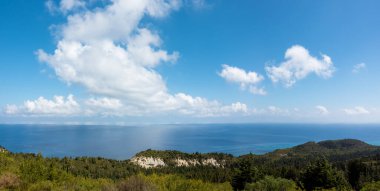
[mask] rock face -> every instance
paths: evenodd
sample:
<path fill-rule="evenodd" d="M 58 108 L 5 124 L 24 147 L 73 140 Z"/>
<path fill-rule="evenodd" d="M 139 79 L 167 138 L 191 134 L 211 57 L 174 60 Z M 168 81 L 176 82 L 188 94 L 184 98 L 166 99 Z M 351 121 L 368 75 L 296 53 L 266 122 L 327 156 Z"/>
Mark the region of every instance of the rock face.
<path fill-rule="evenodd" d="M 219 167 L 223 167 L 222 164 L 218 163 L 219 162 L 214 159 L 215 158 L 210 158 L 208 159 L 202 160 L 202 164 L 206 166 L 208 165 L 211 166 Z"/>
<path fill-rule="evenodd" d="M 186 160 L 178 158 L 174 160 L 175 164 L 177 165 L 174 165 L 178 167 L 182 166 L 186 167 L 191 166 L 200 165 L 200 163 L 194 159 L 188 160 Z"/>
<path fill-rule="evenodd" d="M 219 163 L 218 161 L 213 158 L 205 159 L 203 159 L 199 161 L 195 159 L 186 159 L 176 158 L 178 159 L 169 160 L 171 161 L 167 163 L 173 164 L 176 167 L 186 167 L 199 165 L 208 166 L 220 167 L 224 168 L 224 164 Z M 138 156 L 131 159 L 131 162 L 141 167 L 146 168 L 154 168 L 159 167 L 170 166 L 163 161 L 163 160 L 164 159 L 151 157 Z"/>
<path fill-rule="evenodd" d="M 186 153 L 178 151 L 172 150 L 164 150 L 166 151 L 154 150 L 148 149 L 148 150 L 137 153 L 130 161 L 136 165 L 145 168 L 151 168 L 168 166 L 173 167 L 185 167 L 204 166 L 222 168 L 229 166 L 234 157 L 232 155 L 223 153 Z"/>
<path fill-rule="evenodd" d="M 133 157 L 131 160 L 131 162 L 144 168 L 151 168 L 155 167 L 166 166 L 165 162 L 161 159 L 160 158 L 146 157 Z"/>
<path fill-rule="evenodd" d="M 4 153 L 8 152 L 4 147 L 0 146 L 0 153 Z"/>

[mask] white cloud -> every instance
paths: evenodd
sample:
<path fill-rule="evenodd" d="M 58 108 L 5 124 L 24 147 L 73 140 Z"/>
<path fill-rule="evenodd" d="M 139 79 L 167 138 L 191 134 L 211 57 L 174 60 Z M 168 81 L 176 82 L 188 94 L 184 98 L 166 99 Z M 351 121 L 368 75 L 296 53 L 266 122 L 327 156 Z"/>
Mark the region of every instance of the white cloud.
<path fill-rule="evenodd" d="M 233 103 L 231 106 L 231 110 L 234 112 L 244 112 L 244 113 L 248 112 L 248 108 L 247 105 L 239 102 L 235 102 L 237 103 Z"/>
<path fill-rule="evenodd" d="M 119 0 L 114 0 L 110 4 L 103 8 L 97 8 L 68 16 L 68 22 L 60 27 L 61 36 L 56 49 L 52 55 L 38 49 L 37 54 L 40 61 L 48 64 L 55 72 L 59 78 L 69 84 L 78 84 L 87 88 L 90 92 L 102 96 L 114 97 L 122 100 L 133 107 L 145 108 L 149 107 L 150 110 L 157 110 L 158 108 L 165 107 L 164 103 L 170 102 L 175 97 L 167 93 L 167 87 L 160 74 L 155 71 L 154 67 L 163 62 L 175 62 L 179 54 L 175 52 L 171 54 L 160 48 L 162 42 L 160 38 L 157 34 L 146 28 L 141 28 L 138 26 L 142 18 L 146 15 L 157 17 L 161 17 L 166 15 L 172 10 L 178 8 L 179 4 L 178 0 L 144 0 L 146 1 L 134 0 L 127 1 Z"/>
<path fill-rule="evenodd" d="M 354 73 L 358 73 L 362 70 L 366 68 L 366 64 L 364 63 L 360 63 L 355 65 L 354 64 L 352 71 Z"/>
<path fill-rule="evenodd" d="M 136 111 L 132 108 L 127 106 L 124 106 L 121 100 L 113 98 L 103 97 L 99 98 L 90 98 L 84 101 L 84 104 L 83 113 L 88 116 L 94 116 L 98 115 L 103 116 L 119 116 L 130 115 L 134 114 L 135 115 L 139 115 L 138 111 Z"/>
<path fill-rule="evenodd" d="M 45 3 L 45 5 L 49 12 L 53 14 L 53 13 L 57 11 L 57 9 L 56 5 L 55 5 L 53 0 L 47 0 Z"/>
<path fill-rule="evenodd" d="M 330 113 L 329 112 L 327 108 L 324 106 L 318 105 L 314 108 L 316 108 L 318 112 L 322 115 L 326 115 Z"/>
<path fill-rule="evenodd" d="M 248 89 L 251 93 L 261 95 L 265 95 L 266 93 L 264 89 L 262 88 L 258 88 L 257 86 L 260 82 L 264 80 L 263 76 L 253 71 L 249 71 L 247 72 L 244 70 L 237 67 L 226 65 L 222 65 L 222 71 L 218 74 L 228 82 L 235 83 L 240 85 L 241 89 L 245 90 L 248 86 Z"/>
<path fill-rule="evenodd" d="M 104 109 L 111 109 L 113 110 L 121 108 L 123 105 L 119 99 L 117 99 L 104 97 L 102 98 L 91 98 L 85 101 L 85 104 L 91 107 L 101 108 Z"/>
<path fill-rule="evenodd" d="M 278 66 L 266 66 L 265 68 L 267 72 L 268 77 L 275 83 L 279 82 L 283 83 L 286 87 L 290 87 L 294 85 L 297 81 L 302 79 L 308 76 L 309 74 L 314 73 L 318 76 L 323 78 L 327 78 L 331 77 L 335 69 L 332 61 L 330 57 L 326 55 L 322 54 L 322 58 L 319 59 L 310 55 L 308 50 L 303 47 L 299 45 L 295 45 L 288 49 L 285 54 L 285 61 Z"/>
<path fill-rule="evenodd" d="M 281 114 L 288 113 L 289 111 L 285 109 L 282 109 L 278 107 L 274 106 L 268 106 L 267 111 L 263 111 L 266 112 L 267 112 L 271 114 Z"/>
<path fill-rule="evenodd" d="M 11 115 L 16 114 L 18 113 L 19 109 L 16 105 L 6 105 L 4 112 L 7 114 Z"/>
<path fill-rule="evenodd" d="M 263 88 L 259 88 L 254 86 L 251 86 L 249 89 L 249 90 L 252 94 L 259 95 L 266 95 L 267 93 Z"/>
<path fill-rule="evenodd" d="M 224 105 L 216 101 L 210 101 L 206 99 L 199 97 L 194 97 L 181 93 L 175 95 L 171 106 L 178 108 L 177 109 L 180 113 L 188 115 L 192 115 L 200 117 L 213 117 L 230 115 L 236 113 L 247 113 L 249 110 L 247 105 L 239 102 L 233 103 L 230 105 Z"/>
<path fill-rule="evenodd" d="M 63 13 L 67 13 L 67 12 L 77 8 L 85 7 L 85 2 L 82 0 L 61 0 L 60 5 L 60 9 Z"/>
<path fill-rule="evenodd" d="M 72 42 L 62 41 L 58 44 L 58 48 L 52 56 L 40 51 L 39 56 L 40 60 L 46 62 L 54 69 L 56 74 L 64 81 L 70 84 L 79 84 L 87 88 L 90 92 L 102 95 L 127 99 L 130 103 L 143 104 L 149 104 L 153 102 L 159 102 L 168 97 L 166 86 L 160 75 L 155 71 L 146 67 L 141 63 L 137 63 L 131 59 L 127 51 L 121 47 L 117 46 L 111 42 L 100 42 L 96 44 L 84 45 L 78 42 Z"/>
<path fill-rule="evenodd" d="M 13 105 L 7 105 L 5 111 L 6 114 L 15 115 L 13 114 L 30 115 L 42 116 L 45 115 L 69 115 L 78 114 L 80 111 L 80 106 L 75 99 L 73 95 L 68 95 L 67 98 L 60 96 L 55 96 L 51 101 L 43 97 L 39 97 L 38 99 L 34 100 L 29 100 L 25 101 L 23 105 L 19 106 Z"/>
<path fill-rule="evenodd" d="M 128 40 L 140 29 L 138 25 L 144 16 L 159 17 L 163 17 L 169 14 L 170 11 L 178 9 L 179 4 L 178 0 L 130 0 L 126 1 L 124 0 L 113 0 L 109 5 L 103 8 L 99 8 L 71 15 L 68 16 L 67 24 L 63 25 L 62 28 L 61 34 L 64 40 L 73 41 L 78 41 L 86 44 L 95 41 L 99 41 L 110 40 L 114 42 L 120 42 L 128 46 Z M 150 45 L 148 40 L 144 45 Z"/>
<path fill-rule="evenodd" d="M 59 4 L 60 5 L 56 5 L 53 0 L 47 0 L 45 3 L 45 5 L 49 11 L 49 12 L 53 14 L 57 12 L 62 12 L 60 13 L 66 14 L 71 11 L 81 8 L 85 8 L 86 4 L 87 3 L 83 0 L 61 0 Z"/>
<path fill-rule="evenodd" d="M 161 62 L 175 62 L 179 56 L 179 52 L 175 52 L 170 55 L 166 51 L 162 50 L 157 50 L 153 49 L 160 46 L 161 40 L 158 35 L 153 33 L 147 29 L 138 29 L 138 35 L 135 36 L 128 41 L 128 46 L 127 51 L 133 62 L 138 63 L 144 66 L 149 67 L 154 67 Z"/>
<path fill-rule="evenodd" d="M 259 74 L 255 72 L 251 71 L 246 72 L 245 70 L 235 67 L 227 65 L 222 65 L 223 68 L 219 75 L 227 81 L 229 82 L 236 83 L 240 84 L 240 86 L 244 87 L 248 85 L 255 85 L 262 81 L 265 78 Z"/>
<path fill-rule="evenodd" d="M 141 27 L 141 21 L 145 16 L 156 17 L 163 17 L 167 15 L 173 10 L 177 10 L 182 2 L 178 0 L 113 0 L 106 7 L 83 11 L 75 14 L 69 15 L 67 23 L 60 27 L 60 39 L 54 52 L 49 54 L 42 50 L 37 51 L 38 59 L 52 68 L 60 79 L 68 84 L 79 84 L 98 97 L 110 97 L 114 98 L 89 99 L 85 102 L 87 112 L 91 114 L 97 113 L 110 114 L 109 110 L 115 106 L 120 107 L 111 113 L 119 115 L 143 115 L 152 113 L 177 112 L 188 115 L 205 116 L 217 116 L 249 110 L 245 105 L 241 104 L 224 105 L 216 101 L 210 101 L 204 98 L 191 96 L 183 93 L 170 94 L 161 75 L 154 68 L 161 63 L 170 62 L 175 62 L 180 55 L 176 52 L 170 53 L 161 48 L 162 41 L 157 33 L 147 28 Z"/>
<path fill-rule="evenodd" d="M 359 106 L 353 108 L 343 109 L 343 111 L 348 115 L 355 115 L 370 114 L 370 111 L 363 107 Z"/>
<path fill-rule="evenodd" d="M 56 50 L 51 55 L 42 50 L 37 51 L 38 59 L 52 68 L 60 79 L 68 84 L 77 84 L 83 86 L 90 92 L 101 98 L 92 98 L 85 101 L 86 112 L 91 115 L 99 114 L 112 115 L 144 115 L 153 113 L 178 112 L 186 115 L 205 116 L 219 116 L 248 110 L 246 104 L 236 103 L 229 105 L 224 105 L 216 101 L 210 101 L 204 98 L 196 97 L 182 93 L 170 94 L 162 77 L 154 68 L 161 63 L 176 61 L 180 55 L 176 52 L 171 53 L 161 48 L 163 42 L 157 33 L 147 28 L 142 27 L 141 21 L 145 16 L 156 17 L 163 17 L 167 15 L 173 10 L 177 10 L 182 2 L 178 0 L 112 0 L 105 8 L 88 9 L 68 16 L 67 23 L 58 28 L 60 35 Z"/>

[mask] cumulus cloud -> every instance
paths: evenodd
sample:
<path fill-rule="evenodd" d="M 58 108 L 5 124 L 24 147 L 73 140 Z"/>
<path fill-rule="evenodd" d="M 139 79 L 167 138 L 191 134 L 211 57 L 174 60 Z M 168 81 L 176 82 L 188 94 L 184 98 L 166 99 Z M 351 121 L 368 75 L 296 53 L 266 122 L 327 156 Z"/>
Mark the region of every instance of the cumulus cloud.
<path fill-rule="evenodd" d="M 101 108 L 110 109 L 118 109 L 122 107 L 123 105 L 119 99 L 117 99 L 104 97 L 102 98 L 91 98 L 85 101 L 85 104 L 91 107 Z"/>
<path fill-rule="evenodd" d="M 324 106 L 318 105 L 315 107 L 319 114 L 320 113 L 321 115 L 325 115 L 329 114 L 329 112 L 327 108 Z"/>
<path fill-rule="evenodd" d="M 74 41 L 62 41 L 58 44 L 58 48 L 53 56 L 40 51 L 38 55 L 41 61 L 46 62 L 55 70 L 56 75 L 69 84 L 78 84 L 83 86 L 91 92 L 96 94 L 127 99 L 130 103 L 143 104 L 148 104 L 154 102 L 158 102 L 168 98 L 166 86 L 161 76 L 155 71 L 143 65 L 132 60 L 125 49 L 110 42 L 99 42 L 92 44 L 85 45 Z"/>
<path fill-rule="evenodd" d="M 164 103 L 162 108 L 149 108 L 149 109 L 138 107 L 134 105 L 124 105 L 122 100 L 114 98 L 103 97 L 97 98 L 91 98 L 84 100 L 82 104 L 79 103 L 75 100 L 73 95 L 70 95 L 66 98 L 62 96 L 56 96 L 51 100 L 41 97 L 35 100 L 26 100 L 23 105 L 18 106 L 14 105 L 8 105 L 4 108 L 4 112 L 9 115 L 38 116 L 82 116 L 80 115 L 93 116 L 99 115 L 106 116 L 141 116 L 148 113 L 165 111 L 168 112 L 173 112 L 174 115 L 178 114 L 199 117 L 215 117 L 226 116 L 236 114 L 249 114 L 250 110 L 246 104 L 240 102 L 236 102 L 229 105 L 225 105 L 215 100 L 211 101 L 200 97 L 194 97 L 183 93 L 179 93 L 172 96 Z"/>
<path fill-rule="evenodd" d="M 354 64 L 352 71 L 354 73 L 359 73 L 361 70 L 366 69 L 366 64 L 364 63 L 360 63 L 355 65 Z"/>
<path fill-rule="evenodd" d="M 73 95 L 68 95 L 67 98 L 60 96 L 54 96 L 52 100 L 49 100 L 43 97 L 39 97 L 38 99 L 34 100 L 29 100 L 25 101 L 23 105 L 19 106 L 13 105 L 7 105 L 5 109 L 5 113 L 8 114 L 34 115 L 38 116 L 49 115 L 71 115 L 76 114 L 80 112 L 80 106 L 75 99 Z"/>
<path fill-rule="evenodd" d="M 223 78 L 228 82 L 239 84 L 242 90 L 243 89 L 244 90 L 248 88 L 248 89 L 251 93 L 261 95 L 265 95 L 266 93 L 264 89 L 262 88 L 258 88 L 257 86 L 260 82 L 264 80 L 263 76 L 253 71 L 248 71 L 248 72 L 240 68 L 224 64 L 223 66 L 222 64 L 222 70 L 219 74 L 219 76 Z"/>
<path fill-rule="evenodd" d="M 83 7 L 85 6 L 85 2 L 82 0 L 61 0 L 60 5 L 60 10 L 65 13 L 71 10 L 78 8 Z"/>
<path fill-rule="evenodd" d="M 19 112 L 19 108 L 15 105 L 9 105 L 9 104 L 5 106 L 4 112 L 7 114 L 11 114 L 9 115 L 17 114 Z"/>
<path fill-rule="evenodd" d="M 164 110 L 174 110 L 183 107 L 194 107 L 190 104 L 185 106 L 181 96 L 169 94 L 165 83 L 161 75 L 153 69 L 161 63 L 176 61 L 179 55 L 176 51 L 170 53 L 161 48 L 162 42 L 158 34 L 150 29 L 138 25 L 145 16 L 156 17 L 164 17 L 174 10 L 178 9 L 181 1 L 175 0 L 132 0 L 128 1 L 120 0 L 113 0 L 107 6 L 69 15 L 66 23 L 60 27 L 60 39 L 54 52 L 50 54 L 38 49 L 37 54 L 40 61 L 46 63 L 52 68 L 60 79 L 68 84 L 78 84 L 84 87 L 89 91 L 99 96 L 112 97 L 122 100 L 125 105 L 141 112 L 151 112 Z M 93 105 L 98 101 L 90 100 Z"/>
<path fill-rule="evenodd" d="M 216 100 L 210 101 L 204 98 L 198 97 L 194 97 L 181 93 L 175 95 L 173 101 L 172 105 L 175 106 L 180 113 L 188 115 L 192 115 L 200 117 L 210 117 L 223 116 L 230 115 L 236 113 L 247 113 L 249 110 L 247 105 L 239 102 L 233 103 L 230 105 L 224 105 L 217 101 Z"/>
<path fill-rule="evenodd" d="M 248 108 L 247 105 L 239 102 L 235 102 L 237 103 L 233 103 L 230 108 L 232 108 L 230 109 L 234 112 L 244 112 L 244 113 L 248 112 Z"/>
<path fill-rule="evenodd" d="M 353 108 L 343 109 L 343 111 L 348 115 L 357 115 L 370 114 L 370 111 L 363 107 L 359 106 Z"/>
<path fill-rule="evenodd" d="M 244 87 L 251 84 L 255 85 L 262 81 L 264 79 L 263 76 L 260 75 L 255 72 L 251 71 L 246 72 L 246 71 L 237 67 L 230 66 L 225 64 L 226 65 L 222 65 L 223 68 L 219 75 L 226 80 L 226 81 L 240 84 L 240 86 Z"/>
<path fill-rule="evenodd" d="M 85 88 L 97 97 L 86 100 L 84 104 L 86 113 L 93 115 L 97 113 L 109 115 L 143 115 L 153 113 L 173 112 L 187 115 L 202 116 L 218 116 L 236 113 L 244 113 L 248 111 L 247 105 L 237 102 L 230 105 L 225 105 L 217 101 L 199 97 L 195 97 L 184 93 L 169 94 L 165 81 L 155 69 L 160 63 L 176 62 L 179 57 L 179 53 L 175 51 L 170 52 L 161 48 L 163 43 L 158 33 L 144 26 L 141 22 L 144 17 L 151 17 L 155 18 L 167 16 L 170 12 L 179 8 L 183 1 L 177 0 L 111 0 L 108 5 L 102 8 L 87 9 L 67 16 L 67 22 L 59 27 L 57 49 L 52 53 L 48 53 L 43 50 L 38 50 L 37 55 L 40 61 L 45 63 L 53 69 L 55 73 L 60 79 L 68 84 L 77 84 Z"/>
<path fill-rule="evenodd" d="M 290 87 L 294 85 L 297 81 L 302 79 L 308 76 L 309 74 L 314 73 L 318 76 L 323 78 L 327 78 L 331 77 L 335 70 L 333 63 L 330 57 L 322 53 L 322 58 L 318 58 L 311 56 L 308 50 L 303 47 L 299 45 L 295 45 L 288 49 L 285 54 L 285 61 L 279 64 L 279 66 L 266 66 L 265 68 L 268 76 L 274 83 L 281 82 L 286 87 Z"/>
<path fill-rule="evenodd" d="M 61 0 L 59 4 L 57 6 L 53 0 L 47 0 L 45 3 L 45 5 L 49 11 L 49 12 L 53 14 L 57 12 L 62 12 L 60 13 L 66 14 L 70 11 L 75 10 L 79 8 L 83 8 L 86 6 L 86 2 L 83 0 Z"/>

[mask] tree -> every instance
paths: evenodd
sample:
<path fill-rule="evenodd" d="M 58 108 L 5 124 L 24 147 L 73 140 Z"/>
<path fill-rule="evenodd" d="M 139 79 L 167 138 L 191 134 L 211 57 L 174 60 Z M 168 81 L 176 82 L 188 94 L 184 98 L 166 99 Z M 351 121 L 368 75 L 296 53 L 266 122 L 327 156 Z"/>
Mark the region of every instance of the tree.
<path fill-rule="evenodd" d="M 252 183 L 254 181 L 259 179 L 261 175 L 260 174 L 257 168 L 253 166 L 252 162 L 248 159 L 243 159 L 238 165 L 238 169 L 234 176 L 232 178 L 231 185 L 235 191 L 244 189 L 246 184 L 248 183 Z"/>
<path fill-rule="evenodd" d="M 349 162 L 347 166 L 348 174 L 348 180 L 351 185 L 355 190 L 359 190 L 362 187 L 361 178 L 363 172 L 366 169 L 364 164 L 359 160 L 356 160 Z"/>
<path fill-rule="evenodd" d="M 301 178 L 302 184 L 303 182 L 304 189 L 309 191 L 317 189 L 327 189 L 336 188 L 339 190 L 344 190 L 348 187 L 349 187 L 347 182 L 344 177 L 343 173 L 333 168 L 325 158 L 323 158 L 316 161 L 316 162 L 309 165 L 308 166 L 302 175 Z"/>

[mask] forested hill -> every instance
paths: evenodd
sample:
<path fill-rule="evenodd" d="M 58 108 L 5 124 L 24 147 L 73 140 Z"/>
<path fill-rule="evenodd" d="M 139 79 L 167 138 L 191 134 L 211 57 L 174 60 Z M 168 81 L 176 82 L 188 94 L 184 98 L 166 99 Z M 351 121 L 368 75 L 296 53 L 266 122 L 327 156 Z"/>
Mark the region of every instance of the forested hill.
<path fill-rule="evenodd" d="M 367 151 L 371 150 L 371 151 L 380 149 L 380 147 L 372 145 L 370 145 L 362 141 L 353 139 L 344 139 L 340 140 L 330 140 L 318 142 L 319 143 L 313 142 L 308 142 L 304 144 L 299 145 L 289 149 L 283 149 L 285 150 L 289 150 L 291 153 L 298 154 L 323 153 L 327 154 L 331 154 L 335 152 L 352 152 L 363 151 L 363 150 Z"/>
<path fill-rule="evenodd" d="M 306 163 L 313 158 L 325 157 L 332 162 L 343 161 L 364 157 L 374 156 L 380 153 L 380 147 L 368 144 L 362 141 L 353 139 L 343 139 L 341 140 L 329 140 L 318 142 L 309 142 L 290 148 L 280 149 L 261 155 L 250 154 L 234 157 L 232 155 L 223 153 L 191 153 L 193 154 L 170 150 L 164 151 L 152 150 L 148 150 L 138 153 L 132 158 L 132 162 L 146 168 L 164 166 L 184 166 L 207 165 L 212 165 L 218 167 L 223 167 L 232 163 L 240 158 L 251 158 L 255 160 L 260 160 L 266 163 L 281 159 L 281 162 L 288 161 L 297 161 L 298 164 L 301 160 Z M 301 162 L 302 166 L 305 163 Z"/>
<path fill-rule="evenodd" d="M 331 160 L 335 161 L 336 160 L 348 160 L 353 159 L 358 157 L 369 156 L 375 155 L 380 153 L 380 147 L 368 144 L 362 141 L 353 139 L 343 139 L 341 140 L 329 140 L 318 142 L 308 142 L 291 148 L 285 149 L 280 149 L 263 155 L 264 158 L 271 157 L 275 158 L 278 157 L 289 157 L 293 158 L 297 157 L 311 157 L 322 156 L 327 157 Z"/>
<path fill-rule="evenodd" d="M 358 140 L 345 139 L 331 141 L 309 142 L 287 149 L 281 149 L 262 155 L 249 154 L 235 157 L 229 154 L 221 153 L 185 153 L 177 151 L 162 151 L 148 150 L 137 153 L 131 160 L 115 160 L 98 157 L 81 157 L 47 158 L 39 154 L 14 153 L 0 146 L 0 190 L 89 190 L 110 191 L 121 190 L 146 191 L 197 190 L 201 191 L 206 190 L 251 190 L 270 191 L 280 190 L 284 191 L 303 190 L 380 190 L 380 147 L 371 145 Z"/>

